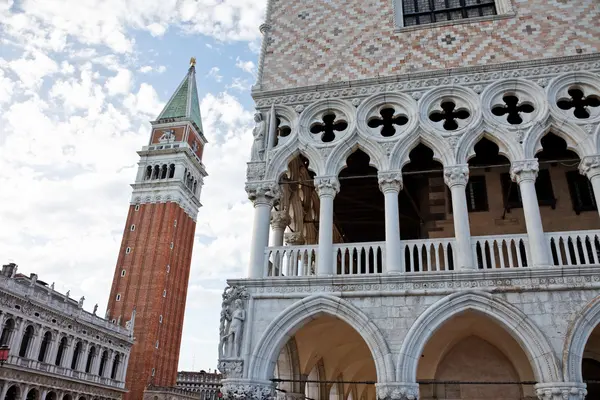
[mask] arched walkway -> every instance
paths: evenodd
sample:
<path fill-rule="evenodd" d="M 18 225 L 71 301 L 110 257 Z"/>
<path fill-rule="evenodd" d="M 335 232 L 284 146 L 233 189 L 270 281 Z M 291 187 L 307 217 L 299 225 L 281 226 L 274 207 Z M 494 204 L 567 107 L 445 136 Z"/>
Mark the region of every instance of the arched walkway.
<path fill-rule="evenodd" d="M 17 385 L 12 385 L 8 390 L 3 400 L 20 400 L 21 396 L 21 390 L 19 386 Z"/>
<path fill-rule="evenodd" d="M 361 336 L 370 352 L 375 365 L 377 381 L 384 382 L 393 380 L 394 372 L 391 353 L 382 334 L 363 312 L 345 300 L 333 296 L 323 295 L 314 295 L 301 300 L 284 310 L 271 322 L 258 342 L 249 363 L 249 378 L 254 379 L 267 380 L 273 377 L 274 368 L 282 348 L 288 340 L 302 328 L 318 318 L 332 318 L 340 321 L 351 327 L 350 331 L 357 333 Z"/>
<path fill-rule="evenodd" d="M 553 353 L 552 348 L 541 330 L 531 322 L 525 314 L 515 307 L 487 293 L 474 291 L 465 291 L 450 295 L 438 301 L 428 309 L 414 322 L 403 343 L 397 365 L 397 382 L 415 383 L 417 379 L 417 369 L 420 357 L 426 344 L 437 330 L 447 321 L 453 317 L 467 311 L 477 312 L 486 316 L 493 320 L 515 339 L 532 363 L 531 367 L 535 378 L 539 382 L 556 382 L 559 378 L 559 367 Z"/>
<path fill-rule="evenodd" d="M 600 335 L 599 323 L 600 319 L 600 296 L 594 299 L 585 306 L 569 329 L 569 333 L 563 351 L 563 363 L 564 367 L 563 374 L 564 381 L 569 382 L 583 382 L 582 367 L 582 362 L 585 357 L 586 346 L 589 350 L 590 345 L 594 345 L 596 341 L 589 339 L 595 339 L 596 334 Z M 600 352 L 600 340 L 598 343 L 598 351 Z M 600 361 L 600 355 L 599 353 L 597 361 Z"/>

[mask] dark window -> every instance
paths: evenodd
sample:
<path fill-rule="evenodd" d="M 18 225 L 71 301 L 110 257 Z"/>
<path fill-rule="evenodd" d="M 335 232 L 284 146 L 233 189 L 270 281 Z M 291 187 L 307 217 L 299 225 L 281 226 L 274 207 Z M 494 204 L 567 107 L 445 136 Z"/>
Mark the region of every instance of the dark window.
<path fill-rule="evenodd" d="M 584 211 L 597 211 L 597 206 L 593 192 L 593 188 L 588 178 L 576 171 L 568 171 L 566 175 L 574 211 L 578 214 Z"/>
<path fill-rule="evenodd" d="M 540 170 L 535 184 L 538 203 L 541 206 L 549 206 L 555 209 L 556 205 L 556 199 L 553 192 L 553 189 L 550 175 L 549 170 Z"/>
<path fill-rule="evenodd" d="M 403 9 L 404 26 L 411 26 L 431 23 L 445 21 L 458 20 L 468 18 L 496 15 L 495 0 L 402 0 Z"/>
<path fill-rule="evenodd" d="M 539 206 L 549 206 L 554 209 L 556 205 L 556 199 L 554 195 L 549 170 L 540 170 L 535 185 Z M 509 173 L 503 173 L 501 176 L 501 181 L 505 208 L 509 211 L 513 208 L 522 208 L 522 202 L 518 184 L 512 181 Z"/>
<path fill-rule="evenodd" d="M 502 194 L 503 192 L 504 207 L 509 211 L 513 208 L 522 208 L 522 204 L 520 194 L 517 183 L 512 181 L 509 173 L 502 173 L 501 176 Z"/>
<path fill-rule="evenodd" d="M 489 211 L 488 203 L 485 176 L 471 176 L 466 188 L 466 195 L 468 211 L 472 212 Z"/>

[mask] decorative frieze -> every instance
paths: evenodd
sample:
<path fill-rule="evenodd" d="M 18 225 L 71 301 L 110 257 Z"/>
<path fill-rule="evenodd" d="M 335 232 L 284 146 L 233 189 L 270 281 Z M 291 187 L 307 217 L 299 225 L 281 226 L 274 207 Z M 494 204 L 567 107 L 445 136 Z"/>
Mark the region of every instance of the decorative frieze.
<path fill-rule="evenodd" d="M 536 394 L 539 400 L 584 400 L 587 393 L 584 383 L 560 382 L 554 383 L 541 383 L 536 385 Z"/>
<path fill-rule="evenodd" d="M 224 400 L 275 400 L 276 398 L 275 389 L 273 383 L 269 382 L 258 382 L 247 380 L 241 380 L 227 379 L 222 381 L 222 385 L 221 392 Z"/>
<path fill-rule="evenodd" d="M 416 383 L 376 383 L 377 400 L 417 400 L 419 397 L 419 385 Z"/>

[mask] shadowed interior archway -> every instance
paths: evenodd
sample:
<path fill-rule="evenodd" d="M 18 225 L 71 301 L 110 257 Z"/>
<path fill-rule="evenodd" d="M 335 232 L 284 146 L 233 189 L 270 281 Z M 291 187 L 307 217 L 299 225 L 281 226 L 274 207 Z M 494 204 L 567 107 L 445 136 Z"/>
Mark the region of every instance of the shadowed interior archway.
<path fill-rule="evenodd" d="M 484 314 L 471 310 L 467 310 L 450 318 L 430 337 L 422 352 L 417 371 L 417 379 L 420 383 L 421 400 L 429 400 L 447 398 L 459 398 L 465 400 L 519 400 L 534 395 L 533 382 L 535 378 L 527 356 L 515 339 L 500 325 Z M 528 384 L 516 383 L 518 382 L 531 382 Z"/>

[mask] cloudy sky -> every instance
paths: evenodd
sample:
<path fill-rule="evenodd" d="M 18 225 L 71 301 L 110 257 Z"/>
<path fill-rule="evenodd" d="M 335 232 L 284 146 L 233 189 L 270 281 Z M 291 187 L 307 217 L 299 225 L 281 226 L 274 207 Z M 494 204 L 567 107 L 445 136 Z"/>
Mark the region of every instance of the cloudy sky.
<path fill-rule="evenodd" d="M 128 206 L 138 158 L 136 153 L 148 140 L 150 124 L 186 73 L 191 55 L 197 57 L 197 76 L 205 134 L 209 142 L 203 157 L 207 172 L 196 234 L 179 369 L 215 369 L 220 299 L 226 278 L 243 276 L 247 263 L 252 209 L 244 191 L 245 167 L 251 145 L 253 104 L 249 94 L 254 78 L 260 43 L 258 27 L 264 16 L 265 0 L 0 0 L 0 262 L 17 262 L 21 273 L 37 272 L 43 281 L 56 283 L 56 290 L 71 291 L 72 298 L 86 297 L 85 308 L 89 310 L 98 302 L 100 315 L 104 314 Z"/>

